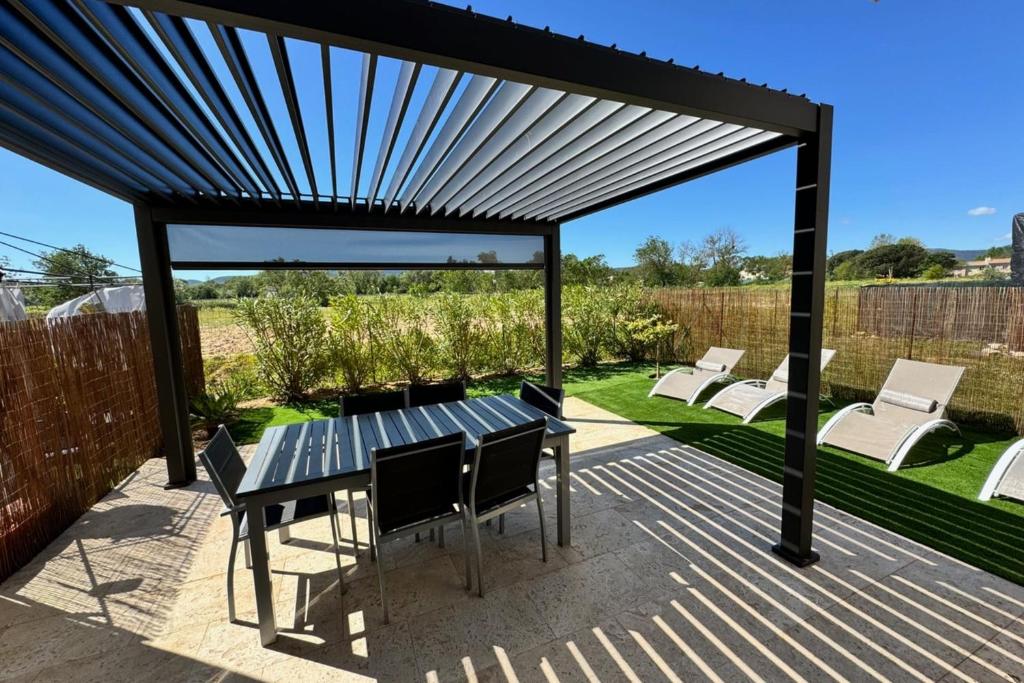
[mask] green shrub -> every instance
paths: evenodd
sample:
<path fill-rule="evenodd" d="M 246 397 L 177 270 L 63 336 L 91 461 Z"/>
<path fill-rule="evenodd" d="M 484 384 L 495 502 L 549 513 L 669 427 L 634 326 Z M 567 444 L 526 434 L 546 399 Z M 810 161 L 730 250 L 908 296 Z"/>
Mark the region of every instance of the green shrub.
<path fill-rule="evenodd" d="M 303 296 L 239 300 L 237 314 L 255 349 L 258 369 L 262 380 L 274 395 L 288 399 L 300 399 L 323 382 L 329 375 L 331 358 L 327 323 L 314 299 Z"/>
<path fill-rule="evenodd" d="M 942 279 L 947 276 L 947 270 L 941 264 L 933 264 L 924 270 L 922 274 L 923 278 L 929 280 L 937 280 Z"/>
<path fill-rule="evenodd" d="M 331 299 L 331 325 L 330 344 L 331 358 L 345 390 L 351 393 L 357 392 L 372 381 L 376 367 L 374 350 L 371 341 L 371 310 L 365 298 L 360 298 L 353 294 Z"/>
<path fill-rule="evenodd" d="M 579 365 L 587 367 L 596 365 L 600 360 L 609 340 L 613 318 L 611 314 L 609 296 L 605 289 L 592 286 L 576 286 L 563 289 L 563 333 L 565 349 L 568 354 L 576 359 Z"/>
<path fill-rule="evenodd" d="M 231 356 L 218 356 L 204 360 L 204 373 L 208 384 L 229 387 L 240 401 L 258 398 L 267 394 L 269 390 L 263 383 L 259 375 L 259 369 L 256 357 L 252 354 L 236 354 Z"/>
<path fill-rule="evenodd" d="M 483 343 L 485 336 L 480 314 L 474 303 L 480 299 L 454 293 L 446 293 L 432 297 L 434 330 L 437 336 L 438 354 L 443 367 L 452 378 L 468 379 L 480 365 L 483 358 Z"/>
<path fill-rule="evenodd" d="M 209 386 L 206 392 L 191 398 L 190 405 L 190 414 L 192 426 L 203 430 L 207 438 L 212 438 L 220 424 L 230 425 L 237 417 L 239 397 L 231 387 L 223 384 L 215 384 Z"/>
<path fill-rule="evenodd" d="M 535 290 L 525 290 L 482 296 L 478 298 L 484 328 L 486 359 L 484 363 L 486 369 L 499 374 L 513 375 L 542 365 L 544 356 L 544 320 L 542 292 Z"/>
<path fill-rule="evenodd" d="M 382 356 L 381 360 L 385 365 L 385 374 L 391 379 L 390 373 L 395 373 L 394 377 L 413 383 L 421 383 L 428 379 L 435 363 L 435 343 L 429 332 L 430 321 L 423 298 L 382 294 L 372 305 L 372 339 Z"/>

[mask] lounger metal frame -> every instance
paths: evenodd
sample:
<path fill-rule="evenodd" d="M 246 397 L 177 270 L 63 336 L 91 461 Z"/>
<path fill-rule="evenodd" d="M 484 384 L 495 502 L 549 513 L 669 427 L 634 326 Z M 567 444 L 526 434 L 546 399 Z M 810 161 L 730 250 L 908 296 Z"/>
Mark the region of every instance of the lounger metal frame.
<path fill-rule="evenodd" d="M 1000 456 L 985 482 L 978 496 L 978 500 L 985 501 L 989 501 L 992 497 L 997 496 L 996 490 L 1013 462 L 1019 457 L 1024 457 L 1024 438 L 1013 444 Z"/>
<path fill-rule="evenodd" d="M 962 436 L 960 429 L 954 422 L 945 418 L 937 418 L 910 428 L 901 440 L 894 447 L 885 461 L 890 472 L 895 471 L 901 466 L 913 448 L 927 435 L 940 429 L 947 429 Z M 864 412 L 868 414 L 873 414 L 873 404 L 860 402 L 847 406 L 839 411 L 828 420 L 818 433 L 816 441 L 818 447 L 822 445 L 827 434 L 849 414 L 853 412 Z"/>

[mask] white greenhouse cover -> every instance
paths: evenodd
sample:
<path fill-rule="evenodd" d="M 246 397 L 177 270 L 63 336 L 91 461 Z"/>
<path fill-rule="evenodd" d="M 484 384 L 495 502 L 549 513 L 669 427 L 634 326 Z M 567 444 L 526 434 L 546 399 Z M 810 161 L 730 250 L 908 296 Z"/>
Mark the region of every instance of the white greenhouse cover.
<path fill-rule="evenodd" d="M 0 287 L 0 322 L 14 322 L 27 319 L 27 315 L 25 307 L 25 303 L 22 291 L 18 288 L 14 288 Z"/>
<path fill-rule="evenodd" d="M 51 309 L 46 316 L 48 320 L 88 313 L 104 312 L 109 313 L 119 313 L 145 310 L 144 291 L 142 285 L 130 285 L 128 286 L 103 288 L 63 303 Z"/>

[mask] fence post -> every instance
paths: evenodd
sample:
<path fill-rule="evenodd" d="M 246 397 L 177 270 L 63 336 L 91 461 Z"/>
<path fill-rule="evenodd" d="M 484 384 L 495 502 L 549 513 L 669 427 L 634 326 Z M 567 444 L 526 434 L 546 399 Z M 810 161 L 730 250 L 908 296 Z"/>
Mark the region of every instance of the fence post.
<path fill-rule="evenodd" d="M 912 293 L 911 308 L 912 306 L 907 356 L 907 360 L 913 360 L 913 350 L 915 338 L 917 315 L 917 307 L 918 289 L 913 287 Z"/>

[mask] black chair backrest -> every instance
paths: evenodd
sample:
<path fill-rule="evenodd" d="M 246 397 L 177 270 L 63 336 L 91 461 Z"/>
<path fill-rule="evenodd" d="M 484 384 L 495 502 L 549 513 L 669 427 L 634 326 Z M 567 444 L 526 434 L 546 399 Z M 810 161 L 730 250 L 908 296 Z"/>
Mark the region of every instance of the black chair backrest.
<path fill-rule="evenodd" d="M 207 446 L 199 455 L 200 459 L 222 499 L 227 507 L 234 507 L 239 504 L 236 494 L 238 488 L 246 472 L 246 466 L 239 453 L 225 425 L 220 425 L 216 433 Z"/>
<path fill-rule="evenodd" d="M 408 389 L 409 406 L 413 407 L 466 400 L 466 385 L 464 381 L 449 382 L 425 385 L 410 385 Z"/>
<path fill-rule="evenodd" d="M 558 419 L 563 419 L 563 407 L 565 394 L 563 389 L 551 387 L 523 381 L 520 388 L 519 398 L 534 407 Z"/>
<path fill-rule="evenodd" d="M 465 433 L 458 432 L 426 441 L 371 451 L 371 494 L 375 520 L 381 533 L 428 520 L 446 512 L 454 512 L 454 504 L 461 504 L 461 489 L 465 451 Z"/>
<path fill-rule="evenodd" d="M 340 401 L 339 416 L 342 417 L 400 409 L 407 407 L 407 392 L 404 390 L 359 394 L 342 396 Z"/>
<path fill-rule="evenodd" d="M 480 504 L 498 498 L 527 486 L 536 484 L 538 466 L 547 425 L 545 417 L 524 424 L 484 435 L 478 444 L 474 457 L 470 490 L 473 503 Z"/>

